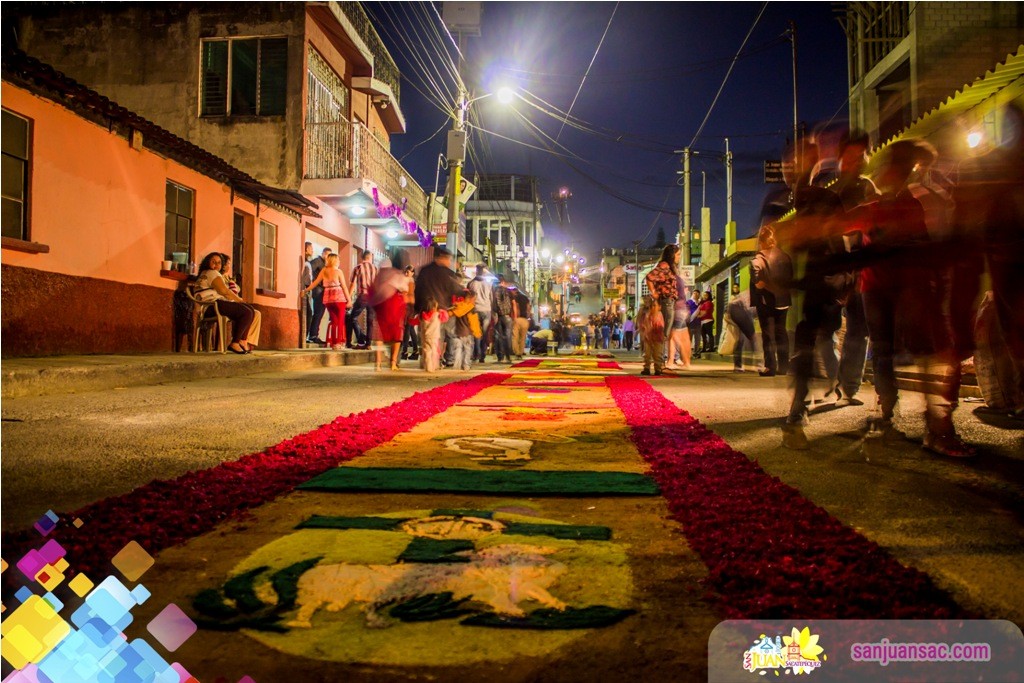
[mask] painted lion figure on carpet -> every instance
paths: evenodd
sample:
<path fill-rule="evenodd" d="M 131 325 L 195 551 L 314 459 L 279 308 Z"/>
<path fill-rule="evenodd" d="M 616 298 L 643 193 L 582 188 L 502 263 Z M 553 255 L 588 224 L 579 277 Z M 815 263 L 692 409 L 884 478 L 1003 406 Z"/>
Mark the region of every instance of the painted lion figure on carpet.
<path fill-rule="evenodd" d="M 556 548 L 514 544 L 503 544 L 480 550 L 463 551 L 455 554 L 468 558 L 469 562 L 449 563 L 374 565 L 331 564 L 315 566 L 304 573 L 298 580 L 297 613 L 287 626 L 310 629 L 312 618 L 318 610 L 340 611 L 353 603 L 361 603 L 368 627 L 387 627 L 388 621 L 381 612 L 384 607 L 433 594 L 451 592 L 454 600 L 469 599 L 486 605 L 497 614 L 516 617 L 526 615 L 519 603 L 532 599 L 546 607 L 563 610 L 567 606 L 547 591 L 567 569 L 565 565 L 548 557 Z"/>

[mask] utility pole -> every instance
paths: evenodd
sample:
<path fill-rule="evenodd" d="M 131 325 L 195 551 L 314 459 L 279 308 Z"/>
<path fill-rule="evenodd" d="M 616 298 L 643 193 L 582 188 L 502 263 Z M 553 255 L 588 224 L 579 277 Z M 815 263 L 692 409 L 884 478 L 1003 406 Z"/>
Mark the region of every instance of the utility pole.
<path fill-rule="evenodd" d="M 540 294 L 538 279 L 537 275 L 538 267 L 538 252 L 539 248 L 537 232 L 537 226 L 539 222 L 539 203 L 538 184 L 536 176 L 531 176 L 532 195 L 533 203 L 532 246 L 532 270 L 534 301 L 534 306 L 539 306 Z"/>
<path fill-rule="evenodd" d="M 802 156 L 798 147 L 799 143 L 798 118 L 798 100 L 797 77 L 797 48 L 795 22 L 791 19 L 789 22 L 789 34 L 791 42 L 792 54 L 793 88 L 793 139 L 794 161 L 794 176 L 799 176 L 801 170 L 796 167 Z"/>
<path fill-rule="evenodd" d="M 689 264 L 691 260 L 691 238 L 692 230 L 690 196 L 691 174 L 690 168 L 691 152 L 690 147 L 683 150 L 676 150 L 676 153 L 683 153 L 683 172 L 682 170 L 684 191 L 683 196 L 683 235 L 682 239 L 683 255 L 683 260 L 684 264 Z"/>
<path fill-rule="evenodd" d="M 733 203 L 733 162 L 732 153 L 729 148 L 729 139 L 725 137 L 725 144 L 726 150 L 725 157 L 727 188 L 727 211 L 726 218 L 727 224 L 731 223 L 733 219 L 732 211 Z"/>
<path fill-rule="evenodd" d="M 640 299 L 640 282 L 639 259 L 639 253 L 640 241 L 636 240 L 634 243 L 635 269 L 635 279 L 634 304 L 634 316 L 638 312 Z"/>

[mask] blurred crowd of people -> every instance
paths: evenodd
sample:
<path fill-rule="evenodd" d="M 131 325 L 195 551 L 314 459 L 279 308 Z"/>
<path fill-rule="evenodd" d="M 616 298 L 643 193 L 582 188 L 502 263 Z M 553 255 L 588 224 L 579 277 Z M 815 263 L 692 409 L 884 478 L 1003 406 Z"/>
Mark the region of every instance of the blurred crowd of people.
<path fill-rule="evenodd" d="M 373 253 L 365 250 L 348 280 L 337 266 L 338 257 L 326 247 L 320 256 L 314 257 L 311 243 L 306 243 L 306 259 L 303 277 L 307 299 L 307 343 L 328 346 L 335 350 L 349 349 L 366 350 L 375 344 L 375 369 L 382 370 L 387 353 L 390 370 L 400 370 L 402 360 L 418 361 L 420 367 L 431 373 L 445 367 L 468 371 L 474 362 L 482 363 L 492 354 L 500 364 L 522 359 L 526 352 L 529 333 L 535 329 L 531 299 L 503 274 L 492 275 L 482 263 L 476 267 L 476 277 L 469 279 L 452 266 L 453 255 L 442 247 L 435 247 L 433 260 L 416 273 L 401 250 L 377 267 Z M 325 341 L 316 336 L 325 311 L 330 316 Z"/>
<path fill-rule="evenodd" d="M 895 369 L 899 357 L 913 359 L 928 375 L 925 448 L 948 456 L 967 457 L 975 453 L 956 433 L 952 417 L 960 392 L 962 362 L 974 356 L 992 366 L 991 377 L 1001 395 L 999 409 L 1024 415 L 1024 289 L 1017 279 L 1024 270 L 1024 117 L 1013 107 L 1006 113 L 1008 134 L 1001 144 L 958 163 L 953 174 L 939 173 L 939 152 L 925 140 L 903 139 L 886 145 L 868 162 L 868 137 L 852 131 L 839 142 L 837 159 L 823 159 L 811 140 L 790 151 L 784 168 L 788 189 L 765 200 L 758 238 L 758 252 L 752 260 L 750 301 L 761 327 L 765 375 L 790 374 L 793 379 L 791 403 L 784 427 L 783 444 L 797 450 L 809 447 L 804 430 L 811 410 L 810 387 L 813 378 L 824 378 L 837 406 L 857 405 L 869 348 L 877 405 L 868 425 L 869 433 L 890 441 L 906 438 L 893 422 L 899 395 Z M 785 320 L 794 306 L 797 322 L 791 348 Z M 846 320 L 841 344 L 834 340 Z"/>

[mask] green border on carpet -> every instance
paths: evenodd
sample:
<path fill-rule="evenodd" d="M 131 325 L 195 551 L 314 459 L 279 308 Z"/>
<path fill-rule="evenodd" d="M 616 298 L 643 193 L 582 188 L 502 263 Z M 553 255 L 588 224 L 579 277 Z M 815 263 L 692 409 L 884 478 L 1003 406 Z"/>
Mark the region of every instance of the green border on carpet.
<path fill-rule="evenodd" d="M 333 491 L 338 492 L 371 491 L 433 493 L 464 493 L 549 496 L 651 496 L 660 494 L 655 482 L 645 475 L 625 472 L 555 471 L 486 471 L 455 469 L 383 468 L 340 467 L 328 471 L 299 486 L 301 490 Z"/>
<path fill-rule="evenodd" d="M 505 533 L 514 535 L 543 536 L 554 538 L 576 540 L 610 540 L 612 536 L 610 527 L 583 525 L 540 524 L 502 521 L 505 527 Z M 337 529 L 341 530 L 358 529 L 383 530 L 388 531 L 397 529 L 400 525 L 411 520 L 407 518 L 359 517 L 343 517 L 315 515 L 296 525 L 296 529 Z M 439 509 L 433 511 L 433 515 L 461 517 L 467 516 L 492 519 L 494 513 L 489 511 Z"/>

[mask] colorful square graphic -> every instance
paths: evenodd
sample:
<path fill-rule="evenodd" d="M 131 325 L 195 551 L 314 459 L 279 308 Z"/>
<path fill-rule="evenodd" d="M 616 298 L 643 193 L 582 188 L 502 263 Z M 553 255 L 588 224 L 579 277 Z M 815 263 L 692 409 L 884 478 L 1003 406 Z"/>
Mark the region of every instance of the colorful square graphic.
<path fill-rule="evenodd" d="M 57 515 L 52 510 L 48 510 L 33 526 L 41 535 L 46 536 L 54 529 L 59 519 Z"/>
<path fill-rule="evenodd" d="M 135 541 L 130 541 L 110 562 L 130 581 L 137 581 L 155 562 L 152 556 L 139 544 Z"/>
<path fill-rule="evenodd" d="M 68 586 L 78 597 L 83 597 L 93 588 L 94 584 L 85 574 L 78 574 L 68 582 Z"/>
<path fill-rule="evenodd" d="M 197 631 L 197 625 L 178 607 L 172 603 L 159 613 L 145 628 L 169 651 L 174 652 L 190 637 Z"/>
<path fill-rule="evenodd" d="M 58 645 L 72 630 L 69 624 L 60 617 L 50 604 L 38 596 L 32 595 L 0 624 L 0 635 L 2 656 L 9 664 L 18 669 L 24 668 L 28 663 L 38 663 Z"/>
<path fill-rule="evenodd" d="M 64 574 L 52 565 L 47 564 L 38 572 L 35 578 L 38 583 L 47 591 L 51 591 L 62 583 L 64 579 Z"/>

